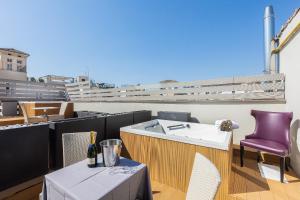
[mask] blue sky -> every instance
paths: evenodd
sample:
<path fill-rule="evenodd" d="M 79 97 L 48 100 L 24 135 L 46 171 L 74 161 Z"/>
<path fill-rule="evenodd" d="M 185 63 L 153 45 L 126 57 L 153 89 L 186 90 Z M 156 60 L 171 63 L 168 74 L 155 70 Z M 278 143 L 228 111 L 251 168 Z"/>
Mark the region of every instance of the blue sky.
<path fill-rule="evenodd" d="M 99 81 L 119 84 L 153 83 L 166 79 L 174 79 L 180 81 L 187 81 L 241 75 L 260 74 L 263 69 L 263 17 L 264 7 L 270 4 L 274 6 L 276 18 L 276 33 L 292 13 L 300 5 L 298 0 L 226 0 L 222 1 L 210 0 L 105 0 L 77 0 L 53 0 L 49 1 L 37 0 L 2 0 L 0 8 L 1 29 L 0 47 L 11 47 L 30 53 L 28 64 L 28 73 L 32 76 L 37 76 L 51 74 L 70 76 L 89 73 L 92 79 Z"/>

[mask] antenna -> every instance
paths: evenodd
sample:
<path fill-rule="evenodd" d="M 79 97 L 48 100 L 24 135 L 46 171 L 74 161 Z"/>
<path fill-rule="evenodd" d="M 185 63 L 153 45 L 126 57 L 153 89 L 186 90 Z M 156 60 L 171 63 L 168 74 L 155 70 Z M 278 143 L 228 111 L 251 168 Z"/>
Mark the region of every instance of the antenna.
<path fill-rule="evenodd" d="M 87 72 L 86 70 L 86 75 L 88 78 L 88 80 L 90 80 L 89 73 L 89 67 L 87 65 L 86 68 Z"/>

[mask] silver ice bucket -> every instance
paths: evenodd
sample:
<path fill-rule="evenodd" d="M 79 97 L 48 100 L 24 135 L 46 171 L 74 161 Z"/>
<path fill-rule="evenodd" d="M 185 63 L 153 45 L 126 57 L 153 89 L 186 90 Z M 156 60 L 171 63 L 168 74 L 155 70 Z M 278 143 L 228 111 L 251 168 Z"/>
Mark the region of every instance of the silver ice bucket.
<path fill-rule="evenodd" d="M 109 139 L 100 142 L 100 146 L 102 151 L 103 161 L 104 166 L 107 167 L 111 167 L 117 165 L 118 165 L 121 151 L 122 145 L 122 141 L 118 139 Z"/>

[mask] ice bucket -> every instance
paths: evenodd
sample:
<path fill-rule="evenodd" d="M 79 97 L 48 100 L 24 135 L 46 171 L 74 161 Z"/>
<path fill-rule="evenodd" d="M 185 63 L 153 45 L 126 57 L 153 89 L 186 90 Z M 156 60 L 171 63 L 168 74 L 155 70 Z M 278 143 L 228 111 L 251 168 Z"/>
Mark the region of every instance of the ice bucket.
<path fill-rule="evenodd" d="M 100 146 L 102 151 L 103 161 L 104 166 L 107 167 L 111 167 L 117 165 L 118 165 L 121 151 L 122 145 L 122 141 L 118 139 L 109 139 L 100 142 Z"/>

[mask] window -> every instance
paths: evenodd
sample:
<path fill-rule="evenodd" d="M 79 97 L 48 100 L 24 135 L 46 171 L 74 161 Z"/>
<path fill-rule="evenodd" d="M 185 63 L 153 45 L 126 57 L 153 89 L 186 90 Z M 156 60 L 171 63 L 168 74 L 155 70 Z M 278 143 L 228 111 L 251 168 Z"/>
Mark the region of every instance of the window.
<path fill-rule="evenodd" d="M 12 62 L 12 59 L 11 58 L 7 58 L 7 62 Z"/>
<path fill-rule="evenodd" d="M 17 64 L 22 64 L 22 61 L 21 60 L 17 60 Z"/>
<path fill-rule="evenodd" d="M 26 66 L 17 65 L 19 66 L 17 66 L 17 71 L 20 72 L 26 72 Z"/>
<path fill-rule="evenodd" d="M 7 70 L 13 71 L 12 70 L 12 64 L 7 64 Z"/>

